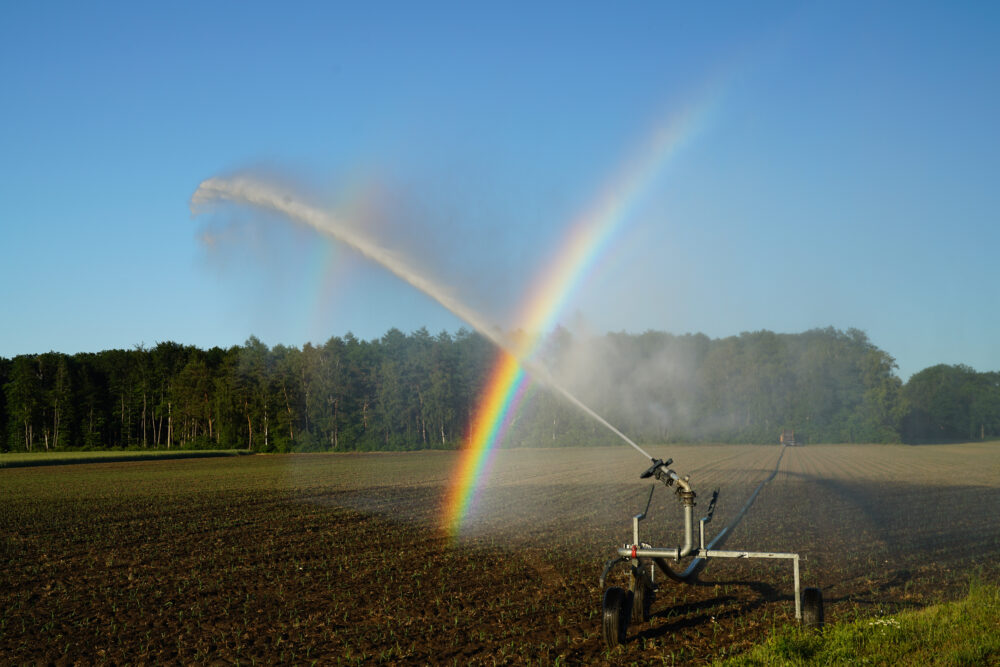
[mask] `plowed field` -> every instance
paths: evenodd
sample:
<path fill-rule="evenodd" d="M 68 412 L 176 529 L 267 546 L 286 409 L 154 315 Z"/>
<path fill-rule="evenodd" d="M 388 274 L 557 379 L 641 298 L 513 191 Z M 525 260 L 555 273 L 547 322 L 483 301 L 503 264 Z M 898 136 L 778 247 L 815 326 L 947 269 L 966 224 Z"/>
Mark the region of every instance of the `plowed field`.
<path fill-rule="evenodd" d="M 631 516 L 642 510 L 650 484 L 637 478 L 647 463 L 628 448 L 499 451 L 486 484 L 456 541 L 440 533 L 441 506 L 455 453 L 298 455 L 88 464 L 0 470 L 0 657 L 10 663 L 314 662 L 329 663 L 544 663 L 698 662 L 745 649 L 775 626 L 794 621 L 791 568 L 787 561 L 711 561 L 695 585 L 660 583 L 651 622 L 630 627 L 628 644 L 608 653 L 601 644 L 598 577 L 615 546 L 631 541 Z M 802 585 L 822 587 L 828 622 L 922 605 L 962 595 L 971 576 L 996 577 L 1000 568 L 1000 443 L 940 446 L 675 446 L 650 448 L 654 455 L 675 458 L 673 469 L 689 476 L 703 502 L 717 486 L 722 490 L 710 534 L 728 523 L 758 484 L 774 474 L 725 547 L 802 553 Z M 640 537 L 661 547 L 680 543 L 681 507 L 668 489 L 657 489 Z"/>

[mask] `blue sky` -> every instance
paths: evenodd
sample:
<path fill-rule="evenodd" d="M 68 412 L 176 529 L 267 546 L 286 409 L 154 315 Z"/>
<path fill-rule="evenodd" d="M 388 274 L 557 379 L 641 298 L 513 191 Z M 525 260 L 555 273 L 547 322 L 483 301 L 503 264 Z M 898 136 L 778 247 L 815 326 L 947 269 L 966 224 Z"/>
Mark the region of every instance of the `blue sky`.
<path fill-rule="evenodd" d="M 391 212 L 373 234 L 412 255 L 504 326 L 546 259 L 558 254 L 566 230 L 656 129 L 694 103 L 706 107 L 684 147 L 659 171 L 567 307 L 564 323 L 589 330 L 703 332 L 715 338 L 761 329 L 795 333 L 816 326 L 857 327 L 898 360 L 901 378 L 935 363 L 966 363 L 980 370 L 1000 370 L 1000 219 L 1000 6 L 993 3 L 768 2 L 599 4 L 369 3 L 52 3 L 6 3 L 0 11 L 0 284 L 0 357 L 53 350 L 74 353 L 172 340 L 203 347 L 238 345 L 253 333 L 269 344 L 299 345 L 348 332 L 373 339 L 391 327 L 455 331 L 461 323 L 423 295 L 328 240 L 236 208 L 192 219 L 188 200 L 202 179 L 249 170 L 289 181 L 331 207 L 347 210 L 361 200 Z M 208 231 L 222 241 L 209 247 L 199 239 Z"/>

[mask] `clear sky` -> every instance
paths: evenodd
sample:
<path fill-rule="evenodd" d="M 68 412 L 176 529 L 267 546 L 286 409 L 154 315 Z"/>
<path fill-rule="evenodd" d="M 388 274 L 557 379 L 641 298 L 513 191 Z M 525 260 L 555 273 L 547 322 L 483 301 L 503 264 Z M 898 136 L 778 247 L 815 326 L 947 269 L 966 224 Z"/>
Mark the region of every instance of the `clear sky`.
<path fill-rule="evenodd" d="M 297 345 L 347 333 L 374 339 L 390 328 L 456 331 L 461 323 L 426 297 L 332 241 L 237 208 L 192 219 L 189 198 L 205 178 L 250 170 L 289 182 L 338 211 L 380 209 L 375 236 L 414 256 L 506 328 L 544 264 L 559 256 L 567 231 L 662 127 L 691 112 L 683 143 L 642 188 L 564 307 L 561 322 L 594 332 L 659 330 L 721 337 L 759 329 L 796 333 L 816 326 L 857 327 L 897 359 L 901 378 L 935 363 L 966 363 L 979 370 L 1000 370 L 1000 3 L 851 2 L 805 3 L 755 1 L 731 3 L 222 3 L 3 3 L 0 23 L 0 357 L 54 350 L 71 353 L 173 341 L 205 347 L 238 345 L 253 333 L 269 344 Z"/>

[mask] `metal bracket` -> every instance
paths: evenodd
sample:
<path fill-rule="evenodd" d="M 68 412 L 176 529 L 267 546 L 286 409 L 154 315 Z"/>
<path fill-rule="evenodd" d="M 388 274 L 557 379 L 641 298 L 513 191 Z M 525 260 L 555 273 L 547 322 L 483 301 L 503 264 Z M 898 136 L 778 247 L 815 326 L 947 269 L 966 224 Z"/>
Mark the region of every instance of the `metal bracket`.
<path fill-rule="evenodd" d="M 608 575 L 613 567 L 620 563 L 627 562 L 631 559 L 626 556 L 622 556 L 611 559 L 606 565 L 600 576 L 599 583 L 600 588 L 603 589 Z"/>
<path fill-rule="evenodd" d="M 645 508 L 640 514 L 633 516 L 633 544 L 637 545 L 639 544 L 638 529 L 638 522 L 646 518 L 651 501 L 653 493 L 655 490 L 655 485 L 651 485 Z"/>

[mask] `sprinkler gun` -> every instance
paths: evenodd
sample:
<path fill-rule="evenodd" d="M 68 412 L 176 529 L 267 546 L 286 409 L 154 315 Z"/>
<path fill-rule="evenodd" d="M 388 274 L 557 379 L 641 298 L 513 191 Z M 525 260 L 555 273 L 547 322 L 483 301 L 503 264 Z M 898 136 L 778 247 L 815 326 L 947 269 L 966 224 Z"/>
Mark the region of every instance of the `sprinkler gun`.
<path fill-rule="evenodd" d="M 640 475 L 641 480 L 654 477 L 668 487 L 677 484 L 676 493 L 679 497 L 684 507 L 684 545 L 673 550 L 669 555 L 673 560 L 678 560 L 690 554 L 694 548 L 693 537 L 693 509 L 695 505 L 696 494 L 690 485 L 687 477 L 682 477 L 668 467 L 674 460 L 669 458 L 665 461 L 661 459 L 651 459 L 653 465 Z M 661 557 L 668 554 L 656 554 Z"/>
<path fill-rule="evenodd" d="M 681 478 L 675 471 L 667 468 L 674 460 L 669 458 L 665 461 L 658 459 L 651 459 L 654 464 L 640 475 L 641 480 L 651 477 L 654 477 L 670 487 L 675 481 L 678 485 L 677 493 L 684 499 L 685 494 L 690 494 L 691 506 L 694 506 L 693 500 L 696 495 L 688 482 L 688 477 Z"/>
<path fill-rule="evenodd" d="M 819 627 L 822 623 L 822 594 L 817 588 L 806 589 L 805 595 L 800 595 L 799 553 L 763 552 L 720 549 L 721 543 L 750 507 L 762 487 L 774 476 L 777 471 L 761 483 L 732 521 L 706 544 L 706 525 L 712 521 L 719 495 L 719 489 L 713 490 L 706 514 L 699 521 L 699 543 L 695 544 L 694 525 L 695 493 L 687 476 L 682 477 L 669 467 L 673 461 L 649 457 L 652 465 L 639 475 L 641 479 L 654 478 L 668 487 L 676 485 L 675 493 L 683 506 L 683 545 L 675 547 L 657 547 L 639 540 L 639 523 L 647 517 L 655 484 L 651 487 L 644 511 L 632 517 L 632 542 L 616 548 L 616 556 L 607 562 L 599 578 L 600 587 L 604 589 L 609 574 L 617 565 L 625 565 L 628 573 L 628 589 L 614 586 L 605 589 L 602 601 L 602 632 L 607 646 L 611 648 L 625 641 L 629 621 L 644 622 L 649 620 L 649 607 L 657 589 L 653 573 L 658 570 L 677 583 L 692 583 L 700 570 L 712 558 L 748 559 L 753 558 L 792 560 L 796 618 L 810 627 Z M 678 562 L 689 557 L 693 559 L 683 571 L 676 572 L 668 561 Z"/>

